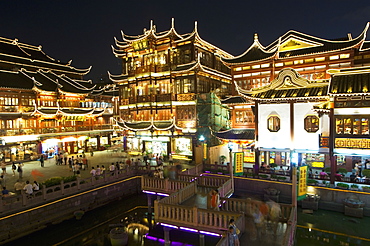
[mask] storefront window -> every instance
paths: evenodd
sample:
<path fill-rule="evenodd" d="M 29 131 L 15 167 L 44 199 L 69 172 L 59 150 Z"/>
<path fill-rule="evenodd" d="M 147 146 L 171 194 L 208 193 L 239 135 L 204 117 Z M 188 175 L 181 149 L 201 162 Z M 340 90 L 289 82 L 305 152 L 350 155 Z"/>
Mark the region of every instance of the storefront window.
<path fill-rule="evenodd" d="M 337 116 L 336 119 L 336 134 L 339 135 L 347 135 L 362 136 L 366 135 L 367 137 L 369 134 L 369 120 L 368 116 Z"/>
<path fill-rule="evenodd" d="M 272 132 L 278 132 L 280 129 L 280 118 L 277 116 L 270 116 L 268 119 L 268 130 Z"/>
<path fill-rule="evenodd" d="M 308 132 L 317 132 L 319 128 L 319 119 L 318 117 L 313 115 L 314 116 L 306 116 L 304 120 L 304 129 Z"/>

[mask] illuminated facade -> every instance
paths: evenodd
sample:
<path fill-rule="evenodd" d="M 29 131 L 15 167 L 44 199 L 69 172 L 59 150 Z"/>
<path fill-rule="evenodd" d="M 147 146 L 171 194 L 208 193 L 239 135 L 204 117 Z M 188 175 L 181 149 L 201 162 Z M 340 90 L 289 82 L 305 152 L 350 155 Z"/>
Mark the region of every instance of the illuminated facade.
<path fill-rule="evenodd" d="M 83 80 L 83 76 L 89 72 L 91 68 L 79 69 L 71 66 L 71 62 L 63 63 L 50 57 L 43 52 L 41 46 L 35 46 L 4 38 L 0 38 L 0 128 L 1 152 L 6 161 L 19 161 L 39 158 L 38 154 L 43 153 L 52 155 L 63 150 L 74 154 L 80 149 L 86 149 L 89 144 L 98 148 L 102 141 L 94 139 L 110 135 L 112 131 L 112 123 L 114 90 L 109 91 L 108 87 L 99 88 L 90 81 Z"/>
<path fill-rule="evenodd" d="M 365 40 L 369 25 L 368 23 L 359 37 L 353 38 L 350 34 L 344 38 L 336 40 L 327 40 L 294 31 L 289 31 L 267 46 L 261 46 L 256 33 L 253 44 L 241 55 L 233 58 L 224 58 L 223 61 L 231 67 L 234 84 L 233 95 L 224 101 L 233 110 L 232 117 L 232 127 L 237 129 L 241 121 L 239 116 L 243 114 L 245 121 L 252 121 L 247 119 L 251 112 L 255 115 L 256 125 L 256 163 L 273 163 L 279 165 L 289 165 L 290 155 L 294 154 L 295 161 L 301 164 L 306 163 L 313 167 L 320 168 L 331 166 L 335 171 L 337 167 L 332 164 L 334 159 L 339 167 L 345 167 L 350 171 L 354 161 L 358 161 L 367 157 L 363 151 L 351 147 L 339 150 L 334 143 L 348 144 L 343 138 L 361 138 L 366 132 L 367 117 L 350 116 L 361 103 L 348 102 L 347 94 L 351 93 L 352 87 L 348 89 L 346 96 L 336 94 L 332 92 L 328 93 L 328 86 L 331 78 L 331 74 L 337 70 L 343 71 L 355 67 L 362 67 L 370 64 L 370 41 Z M 330 121 L 334 116 L 329 117 L 329 103 L 330 99 L 335 100 L 335 114 L 343 114 L 344 110 L 337 107 L 346 107 L 347 115 L 336 115 L 336 133 L 330 131 Z M 357 85 L 356 89 L 367 90 L 367 86 Z M 353 98 L 366 101 L 365 97 L 357 95 Z M 333 142 L 333 148 L 329 149 L 329 142 Z M 352 108 L 352 112 L 348 113 L 349 104 Z M 331 83 L 336 81 L 335 75 Z M 244 98 L 237 98 L 240 94 Z M 366 141 L 362 139 L 364 147 Z M 343 87 L 337 84 L 338 89 Z M 239 112 L 245 110 L 244 114 Z M 352 123 L 356 125 L 349 127 Z M 352 145 L 357 145 L 352 141 Z"/>
<path fill-rule="evenodd" d="M 145 29 L 143 34 L 138 36 L 128 36 L 122 32 L 122 41 L 115 40 L 115 46 L 112 51 L 122 62 L 122 75 L 110 75 L 110 79 L 119 87 L 120 101 L 119 107 L 121 120 L 117 123 L 126 133 L 131 149 L 158 155 L 166 155 L 170 153 L 191 157 L 197 161 L 202 159 L 202 155 L 195 156 L 195 150 L 199 133 L 203 134 L 201 123 L 202 117 L 206 117 L 211 128 L 218 130 L 227 127 L 228 121 L 219 117 L 207 116 L 199 111 L 199 103 L 203 93 L 204 97 L 215 95 L 221 97 L 229 94 L 231 87 L 230 69 L 221 61 L 221 57 L 233 57 L 227 53 L 200 38 L 196 24 L 193 32 L 180 35 L 175 31 L 173 19 L 170 31 L 158 32 L 152 22 L 149 30 Z M 220 104 L 220 114 L 225 115 Z"/>
<path fill-rule="evenodd" d="M 267 85 L 276 78 L 280 71 L 286 68 L 293 68 L 303 77 L 311 81 L 322 81 L 330 78 L 330 75 L 326 72 L 330 69 L 340 69 L 358 66 L 363 66 L 370 63 L 370 41 L 365 41 L 366 35 L 369 25 L 368 23 L 362 33 L 357 38 L 352 38 L 351 34 L 344 38 L 336 40 L 328 40 L 301 33 L 293 30 L 289 31 L 267 46 L 262 46 L 258 39 L 258 35 L 255 34 L 253 43 L 242 55 L 232 58 L 226 58 L 222 60 L 231 67 L 233 79 L 240 88 L 248 90 Z"/>

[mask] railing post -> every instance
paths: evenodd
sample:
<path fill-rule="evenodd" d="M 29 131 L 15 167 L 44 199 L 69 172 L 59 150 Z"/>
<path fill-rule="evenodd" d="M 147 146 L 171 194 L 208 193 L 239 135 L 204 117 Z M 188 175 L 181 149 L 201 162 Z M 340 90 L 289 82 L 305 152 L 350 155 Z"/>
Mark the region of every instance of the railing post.
<path fill-rule="evenodd" d="M 168 191 L 169 191 L 169 179 L 167 179 L 169 178 L 165 179 L 165 190 Z"/>
<path fill-rule="evenodd" d="M 198 226 L 198 208 L 197 207 L 193 207 L 193 220 L 194 226 Z"/>
<path fill-rule="evenodd" d="M 42 189 L 43 199 L 46 200 L 46 186 L 44 185 L 42 185 Z"/>
<path fill-rule="evenodd" d="M 25 192 L 23 191 L 25 190 L 21 190 L 22 201 L 22 205 L 25 206 L 27 205 L 27 197 Z"/>
<path fill-rule="evenodd" d="M 61 180 L 60 186 L 62 195 L 64 195 L 64 180 Z"/>

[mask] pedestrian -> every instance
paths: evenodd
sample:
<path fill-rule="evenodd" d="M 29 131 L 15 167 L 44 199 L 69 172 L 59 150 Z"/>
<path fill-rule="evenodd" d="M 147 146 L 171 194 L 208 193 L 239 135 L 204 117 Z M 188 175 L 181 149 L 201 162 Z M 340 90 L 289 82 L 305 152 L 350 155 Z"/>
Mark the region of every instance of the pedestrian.
<path fill-rule="evenodd" d="M 14 189 L 16 194 L 19 195 L 21 194 L 21 190 L 22 190 L 24 186 L 22 182 L 19 180 L 18 179 L 14 185 Z"/>
<path fill-rule="evenodd" d="M 103 175 L 105 171 L 106 170 L 104 165 L 102 165 L 101 168 L 101 175 Z"/>
<path fill-rule="evenodd" d="M 5 175 L 6 173 L 6 165 L 4 160 L 0 162 L 2 163 L 0 165 L 2 170 L 2 174 Z"/>
<path fill-rule="evenodd" d="M 28 199 L 29 198 L 32 196 L 33 192 L 33 188 L 29 181 L 27 179 L 26 184 L 23 189 L 27 195 Z"/>
<path fill-rule="evenodd" d="M 72 158 L 69 158 L 68 160 L 68 164 L 71 172 L 73 170 L 72 165 L 73 167 L 73 162 Z"/>
<path fill-rule="evenodd" d="M 99 165 L 97 165 L 96 172 L 97 173 L 94 175 L 99 176 L 101 175 L 101 167 L 100 169 Z"/>
<path fill-rule="evenodd" d="M 68 152 L 64 152 L 63 156 L 64 158 L 64 165 L 67 165 L 68 156 Z"/>
<path fill-rule="evenodd" d="M 274 234 L 276 235 L 277 230 L 279 221 L 281 216 L 281 209 L 279 204 L 271 200 L 271 201 L 268 202 L 270 212 L 269 213 L 269 217 L 273 228 L 272 229 Z"/>
<path fill-rule="evenodd" d="M 40 161 L 41 167 L 44 167 L 44 156 L 42 153 L 40 156 Z"/>
<path fill-rule="evenodd" d="M 257 240 L 257 237 L 260 241 L 262 238 L 263 233 L 264 235 L 265 229 L 265 223 L 264 216 L 261 211 L 260 208 L 255 208 L 252 214 L 256 230 L 255 232 L 256 238 Z"/>
<path fill-rule="evenodd" d="M 119 162 L 116 162 L 116 168 L 115 169 L 119 170 L 120 168 Z"/>
<path fill-rule="evenodd" d="M 92 176 L 93 177 L 97 176 L 96 175 L 96 171 L 94 167 L 93 166 L 90 172 L 90 173 Z"/>
<path fill-rule="evenodd" d="M 17 171 L 19 175 L 19 179 L 22 179 L 23 177 L 23 166 L 22 168 L 23 164 L 21 163 L 19 163 L 17 169 Z"/>
<path fill-rule="evenodd" d="M 9 196 L 9 191 L 5 188 L 7 187 L 3 187 L 2 194 L 3 197 L 5 197 Z"/>
<path fill-rule="evenodd" d="M 212 190 L 211 193 L 211 209 L 213 209 L 217 211 L 219 211 L 220 198 L 219 195 L 217 188 L 216 190 Z"/>
<path fill-rule="evenodd" d="M 77 173 L 79 170 L 80 169 L 78 164 L 76 162 L 73 167 L 74 171 L 74 175 L 77 175 Z"/>
<path fill-rule="evenodd" d="M 39 185 L 37 181 L 35 180 L 32 186 L 33 187 L 33 191 L 39 191 Z"/>
<path fill-rule="evenodd" d="M 114 163 L 112 163 L 109 168 L 109 171 L 112 172 L 115 170 L 115 166 Z"/>
<path fill-rule="evenodd" d="M 6 186 L 5 182 L 4 175 L 0 175 L 0 187 L 2 187 Z"/>
<path fill-rule="evenodd" d="M 231 226 L 229 226 L 228 229 L 227 236 L 228 242 L 228 246 L 236 246 L 235 242 L 235 238 L 233 232 L 234 232 L 234 228 Z"/>
<path fill-rule="evenodd" d="M 229 230 L 231 226 L 233 229 L 230 236 L 233 236 L 234 238 L 234 244 L 235 246 L 239 246 L 240 242 L 239 244 L 239 239 L 238 235 L 240 234 L 240 230 L 237 227 L 235 223 L 234 219 L 230 219 L 229 224 Z"/>
<path fill-rule="evenodd" d="M 12 168 L 13 176 L 15 176 L 15 172 L 17 168 L 14 162 L 12 164 Z"/>

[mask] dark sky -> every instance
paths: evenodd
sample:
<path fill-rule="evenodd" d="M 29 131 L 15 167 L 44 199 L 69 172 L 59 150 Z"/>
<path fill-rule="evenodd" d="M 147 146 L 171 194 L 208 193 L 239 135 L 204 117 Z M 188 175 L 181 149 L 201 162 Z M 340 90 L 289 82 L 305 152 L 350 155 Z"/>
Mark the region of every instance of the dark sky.
<path fill-rule="evenodd" d="M 251 45 L 254 32 L 258 33 L 262 45 L 267 45 L 289 30 L 295 30 L 315 36 L 330 39 L 343 37 L 350 33 L 355 37 L 363 30 L 366 24 L 370 19 L 370 0 L 331 0 L 291 1 L 263 0 L 259 1 L 239 0 L 222 0 L 206 1 L 202 0 L 178 1 L 158 0 L 154 1 L 140 0 L 101 1 L 93 0 L 43 0 L 1 0 L 0 5 L 0 36 L 13 39 L 18 38 L 20 42 L 43 46 L 43 50 L 52 57 L 64 61 L 73 60 L 72 65 L 78 68 L 93 66 L 92 71 L 86 78 L 96 80 L 102 75 L 106 75 L 108 70 L 115 74 L 120 74 L 119 60 L 112 55 L 111 47 L 114 43 L 114 36 L 121 38 L 120 34 L 121 30 L 130 35 L 142 34 L 144 28 L 149 28 L 150 20 L 154 21 L 158 31 L 169 30 L 171 23 L 171 18 L 175 18 L 175 27 L 179 34 L 191 32 L 194 27 L 194 22 L 198 20 L 198 28 L 200 37 L 234 55 L 239 55 Z"/>

